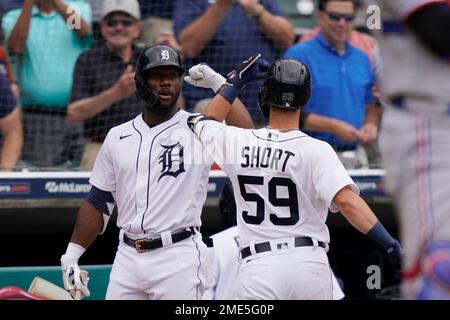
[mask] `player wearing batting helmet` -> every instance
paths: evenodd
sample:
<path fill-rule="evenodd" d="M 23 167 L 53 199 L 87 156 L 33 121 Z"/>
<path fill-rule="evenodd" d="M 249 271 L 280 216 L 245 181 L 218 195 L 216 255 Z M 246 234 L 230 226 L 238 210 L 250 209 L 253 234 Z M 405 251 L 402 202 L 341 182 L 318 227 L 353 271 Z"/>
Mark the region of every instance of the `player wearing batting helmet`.
<path fill-rule="evenodd" d="M 75 227 L 66 252 L 61 259 L 65 287 L 74 294 L 78 291 L 87 296 L 89 292 L 87 286 L 88 278 L 81 277 L 78 259 L 99 233 L 103 233 L 114 206 L 118 208 L 117 225 L 120 229 L 119 244 L 111 272 L 106 299 L 200 299 L 210 282 L 205 255 L 206 248 L 200 233 L 202 207 L 207 195 L 207 184 L 212 161 L 188 128 L 187 119 L 191 114 L 176 107 L 176 102 L 181 90 L 181 77 L 184 72 L 180 55 L 175 49 L 164 45 L 156 45 L 143 50 L 136 63 L 136 95 L 146 103 L 142 113 L 132 120 L 110 130 L 96 159 L 90 180 L 92 188 L 86 200 L 79 210 Z M 245 126 L 251 123 L 245 109 L 238 107 L 232 110 L 235 125 Z"/>
<path fill-rule="evenodd" d="M 213 279 L 211 288 L 205 294 L 204 299 L 225 300 L 235 300 L 238 294 L 238 277 L 240 262 L 236 258 L 239 254 L 240 241 L 236 224 L 236 206 L 233 189 L 231 183 L 227 182 L 224 186 L 219 197 L 219 208 L 223 223 L 228 228 L 211 236 L 212 241 L 214 245 L 209 249 L 213 257 Z M 333 300 L 339 300 L 344 298 L 345 296 L 333 272 L 332 279 L 333 283 L 332 288 L 332 294 Z"/>
<path fill-rule="evenodd" d="M 399 270 L 401 250 L 398 241 L 391 237 L 359 194 L 359 189 L 350 177 L 329 144 L 310 137 L 298 129 L 300 111 L 308 101 L 312 77 L 307 66 L 301 62 L 291 59 L 278 59 L 269 67 L 259 97 L 260 106 L 269 119 L 268 126 L 257 130 L 235 128 L 201 115 L 189 117 L 189 124 L 194 133 L 232 182 L 236 204 L 241 260 L 237 299 L 332 299 L 331 271 L 326 253 L 330 239 L 328 228 L 325 223 L 329 209 L 334 212 L 340 211 L 356 228 L 382 245 L 387 251 L 394 266 Z M 259 78 L 267 63 L 258 55 L 246 60 L 228 75 L 225 86 L 207 107 L 206 111 L 210 116 L 221 117 L 226 114 L 242 88 L 248 82 Z M 202 66 L 197 65 L 189 70 L 189 76 L 195 75 Z M 196 82 L 201 86 L 207 86 L 196 76 Z M 210 82 L 209 77 L 205 77 L 205 82 Z"/>
<path fill-rule="evenodd" d="M 145 102 L 147 108 L 157 115 L 164 115 L 170 112 L 178 98 L 180 90 L 174 94 L 168 89 L 161 88 L 161 90 L 157 91 L 148 85 L 146 75 L 149 70 L 155 70 L 170 69 L 176 71 L 179 79 L 184 74 L 185 70 L 182 63 L 180 54 L 174 49 L 167 46 L 158 45 L 149 48 L 143 51 L 137 62 L 135 78 L 136 86 L 136 95 Z M 165 99 L 169 95 L 171 99 Z M 161 100 L 161 94 L 163 97 Z"/>

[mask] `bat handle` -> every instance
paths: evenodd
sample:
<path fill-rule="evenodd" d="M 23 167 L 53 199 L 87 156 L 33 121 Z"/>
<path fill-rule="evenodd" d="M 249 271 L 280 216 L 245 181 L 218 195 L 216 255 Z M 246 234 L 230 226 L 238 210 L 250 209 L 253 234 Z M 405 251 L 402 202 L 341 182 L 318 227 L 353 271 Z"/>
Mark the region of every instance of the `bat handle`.
<path fill-rule="evenodd" d="M 81 300 L 81 291 L 77 289 L 75 292 L 75 295 L 74 300 Z"/>

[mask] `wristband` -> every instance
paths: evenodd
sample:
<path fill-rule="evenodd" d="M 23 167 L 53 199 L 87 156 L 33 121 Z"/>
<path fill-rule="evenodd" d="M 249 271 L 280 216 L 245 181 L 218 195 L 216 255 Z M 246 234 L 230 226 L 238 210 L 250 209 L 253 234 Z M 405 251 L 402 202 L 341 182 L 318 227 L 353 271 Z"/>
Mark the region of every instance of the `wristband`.
<path fill-rule="evenodd" d="M 67 258 L 72 259 L 78 260 L 81 256 L 86 250 L 85 248 L 78 244 L 71 242 L 68 245 L 65 255 Z"/>
<path fill-rule="evenodd" d="M 231 104 L 232 104 L 239 94 L 240 92 L 238 89 L 233 86 L 227 85 L 225 83 L 225 85 L 219 94 Z"/>
<path fill-rule="evenodd" d="M 384 247 L 386 250 L 392 246 L 396 241 L 388 232 L 380 222 L 378 221 L 371 229 L 367 234 L 369 237 Z"/>

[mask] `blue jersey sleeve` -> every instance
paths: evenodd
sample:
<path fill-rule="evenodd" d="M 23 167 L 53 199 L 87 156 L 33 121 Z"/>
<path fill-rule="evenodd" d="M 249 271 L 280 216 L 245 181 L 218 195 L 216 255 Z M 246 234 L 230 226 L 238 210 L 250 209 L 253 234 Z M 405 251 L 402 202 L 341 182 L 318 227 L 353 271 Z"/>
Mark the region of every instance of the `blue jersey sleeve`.
<path fill-rule="evenodd" d="M 264 0 L 260 2 L 267 10 L 273 14 L 273 15 L 286 17 L 286 15 L 278 3 L 278 1 L 272 0 Z"/>

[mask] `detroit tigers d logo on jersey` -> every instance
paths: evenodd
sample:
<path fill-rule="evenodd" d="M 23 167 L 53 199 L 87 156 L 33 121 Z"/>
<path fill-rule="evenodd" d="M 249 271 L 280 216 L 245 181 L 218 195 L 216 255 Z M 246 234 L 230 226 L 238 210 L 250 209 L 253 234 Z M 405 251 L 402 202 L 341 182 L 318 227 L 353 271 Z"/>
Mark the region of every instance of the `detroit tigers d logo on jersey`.
<path fill-rule="evenodd" d="M 175 144 L 167 146 L 165 145 L 161 145 L 164 149 L 162 153 L 159 157 L 159 162 L 162 166 L 161 174 L 158 179 L 158 183 L 162 177 L 167 176 L 171 176 L 175 178 L 180 174 L 185 171 L 184 167 L 183 150 L 184 148 L 179 142 Z"/>

